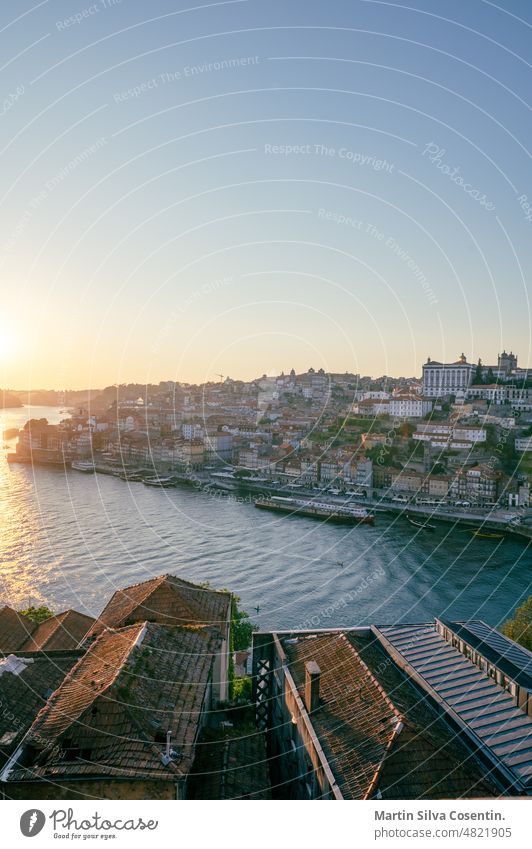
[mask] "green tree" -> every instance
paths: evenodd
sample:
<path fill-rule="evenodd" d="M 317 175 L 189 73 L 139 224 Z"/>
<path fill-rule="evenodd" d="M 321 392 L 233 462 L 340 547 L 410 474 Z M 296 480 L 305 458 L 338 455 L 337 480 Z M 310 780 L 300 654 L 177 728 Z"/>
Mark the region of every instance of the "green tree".
<path fill-rule="evenodd" d="M 479 359 L 478 363 L 475 370 L 473 380 L 473 384 L 478 385 L 484 384 L 483 378 L 481 360 Z"/>
<path fill-rule="evenodd" d="M 488 370 L 486 378 L 486 383 L 489 385 L 495 383 L 495 377 L 492 369 L 491 366 Z"/>
<path fill-rule="evenodd" d="M 513 618 L 504 623 L 502 630 L 504 634 L 520 644 L 528 650 L 532 650 L 532 596 L 529 596 L 527 600 L 515 610 Z"/>
<path fill-rule="evenodd" d="M 48 619 L 54 615 L 53 611 L 46 606 L 43 605 L 38 607 L 32 605 L 23 610 L 19 611 L 21 614 L 26 616 L 34 622 L 38 624 Z"/>
<path fill-rule="evenodd" d="M 259 627 L 252 623 L 248 613 L 239 607 L 240 597 L 232 595 L 232 609 L 231 613 L 232 627 L 232 647 L 234 651 L 246 651 L 251 645 L 253 634 Z"/>

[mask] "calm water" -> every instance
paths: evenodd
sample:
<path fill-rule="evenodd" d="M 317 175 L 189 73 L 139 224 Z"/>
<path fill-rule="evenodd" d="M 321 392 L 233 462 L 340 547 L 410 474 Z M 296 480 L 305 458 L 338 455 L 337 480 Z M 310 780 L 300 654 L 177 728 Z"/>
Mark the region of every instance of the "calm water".
<path fill-rule="evenodd" d="M 427 620 L 438 614 L 462 618 L 478 616 L 495 625 L 505 620 L 523 598 L 531 593 L 530 566 L 531 549 L 519 541 L 477 541 L 461 529 L 443 525 L 433 535 L 417 531 L 400 518 L 379 516 L 374 527 L 332 527 L 312 519 L 284 517 L 255 509 L 252 504 L 185 489 L 158 490 L 108 477 L 8 464 L 0 456 L 0 597 L 5 604 L 25 605 L 28 601 L 46 603 L 56 611 L 70 606 L 96 615 L 114 589 L 166 572 L 235 591 L 260 627 L 320 627 Z M 22 425 L 28 417 L 28 409 L 0 411 L 0 428 Z M 33 408 L 30 415 L 56 421 L 61 417 L 56 408 Z"/>

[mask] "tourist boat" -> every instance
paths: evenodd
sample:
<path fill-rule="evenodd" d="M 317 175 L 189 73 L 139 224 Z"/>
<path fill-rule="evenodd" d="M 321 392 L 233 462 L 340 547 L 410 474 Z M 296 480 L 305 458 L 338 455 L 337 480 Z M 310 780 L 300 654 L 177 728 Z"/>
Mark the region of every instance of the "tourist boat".
<path fill-rule="evenodd" d="M 421 529 L 429 531 L 434 531 L 436 527 L 435 525 L 432 525 L 427 522 L 422 522 L 415 519 L 409 516 L 406 516 L 407 521 L 412 525 Z"/>
<path fill-rule="evenodd" d="M 83 473 L 90 474 L 95 472 L 95 467 L 94 462 L 90 461 L 71 461 L 71 469 L 82 472 Z"/>
<path fill-rule="evenodd" d="M 478 529 L 474 529 L 470 531 L 475 538 L 494 539 L 504 539 L 505 535 L 501 532 L 494 532 L 482 531 Z"/>
<path fill-rule="evenodd" d="M 175 479 L 172 475 L 171 477 L 154 477 L 144 478 L 143 481 L 144 485 L 153 487 L 166 488 L 175 487 Z"/>
<path fill-rule="evenodd" d="M 346 506 L 331 503 L 277 496 L 267 498 L 259 498 L 254 501 L 256 508 L 289 513 L 293 515 L 324 519 L 333 522 L 351 524 L 373 524 L 375 516 L 364 507 L 353 505 Z"/>

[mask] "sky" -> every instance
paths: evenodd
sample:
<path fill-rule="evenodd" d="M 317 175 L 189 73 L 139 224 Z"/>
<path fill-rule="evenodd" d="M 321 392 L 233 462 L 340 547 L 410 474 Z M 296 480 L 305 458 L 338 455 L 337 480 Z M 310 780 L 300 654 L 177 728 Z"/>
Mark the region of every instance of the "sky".
<path fill-rule="evenodd" d="M 532 365 L 529 292 L 532 245 L 532 162 L 531 157 L 532 5 L 524 0 L 405 0 L 319 0 L 232 0 L 207 3 L 122 0 L 20 0 L 0 8 L 0 283 L 0 386 L 8 388 L 86 388 L 126 382 L 205 381 L 309 369 L 377 375 L 419 375 L 424 360 L 455 361 L 463 351 L 470 360 L 494 363 L 503 347 L 518 354 L 520 366 Z"/>

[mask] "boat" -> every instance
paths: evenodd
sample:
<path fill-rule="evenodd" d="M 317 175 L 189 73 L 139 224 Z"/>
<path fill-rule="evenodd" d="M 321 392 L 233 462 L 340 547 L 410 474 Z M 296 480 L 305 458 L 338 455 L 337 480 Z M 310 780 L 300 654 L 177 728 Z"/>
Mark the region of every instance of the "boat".
<path fill-rule="evenodd" d="M 143 479 L 143 484 L 147 486 L 157 487 L 162 488 L 169 488 L 175 486 L 175 479 L 172 475 L 171 477 L 151 477 Z"/>
<path fill-rule="evenodd" d="M 494 532 L 482 531 L 478 529 L 474 529 L 470 531 L 475 538 L 494 539 L 504 539 L 505 534 L 501 532 Z"/>
<path fill-rule="evenodd" d="M 194 486 L 198 485 L 198 478 L 196 478 L 192 475 L 186 474 L 175 474 L 173 477 L 174 483 L 175 485 Z"/>
<path fill-rule="evenodd" d="M 143 477 L 141 473 L 137 471 L 123 471 L 118 474 L 118 476 L 121 480 L 129 482 L 139 482 L 143 480 Z"/>
<path fill-rule="evenodd" d="M 71 469 L 82 472 L 83 473 L 90 474 L 95 472 L 95 467 L 94 462 L 90 461 L 71 461 Z"/>
<path fill-rule="evenodd" d="M 424 530 L 430 531 L 434 531 L 437 527 L 434 525 L 432 525 L 427 522 L 422 522 L 408 516 L 406 516 L 407 521 L 414 526 Z"/>
<path fill-rule="evenodd" d="M 256 508 L 289 513 L 293 515 L 324 519 L 333 522 L 351 524 L 374 524 L 374 515 L 368 511 L 365 507 L 354 505 L 345 506 L 332 503 L 278 496 L 273 496 L 266 498 L 259 498 L 254 501 Z"/>
<path fill-rule="evenodd" d="M 234 491 L 238 485 L 238 479 L 230 472 L 213 472 L 211 475 L 211 479 L 214 486 L 218 489 L 226 491 Z"/>

